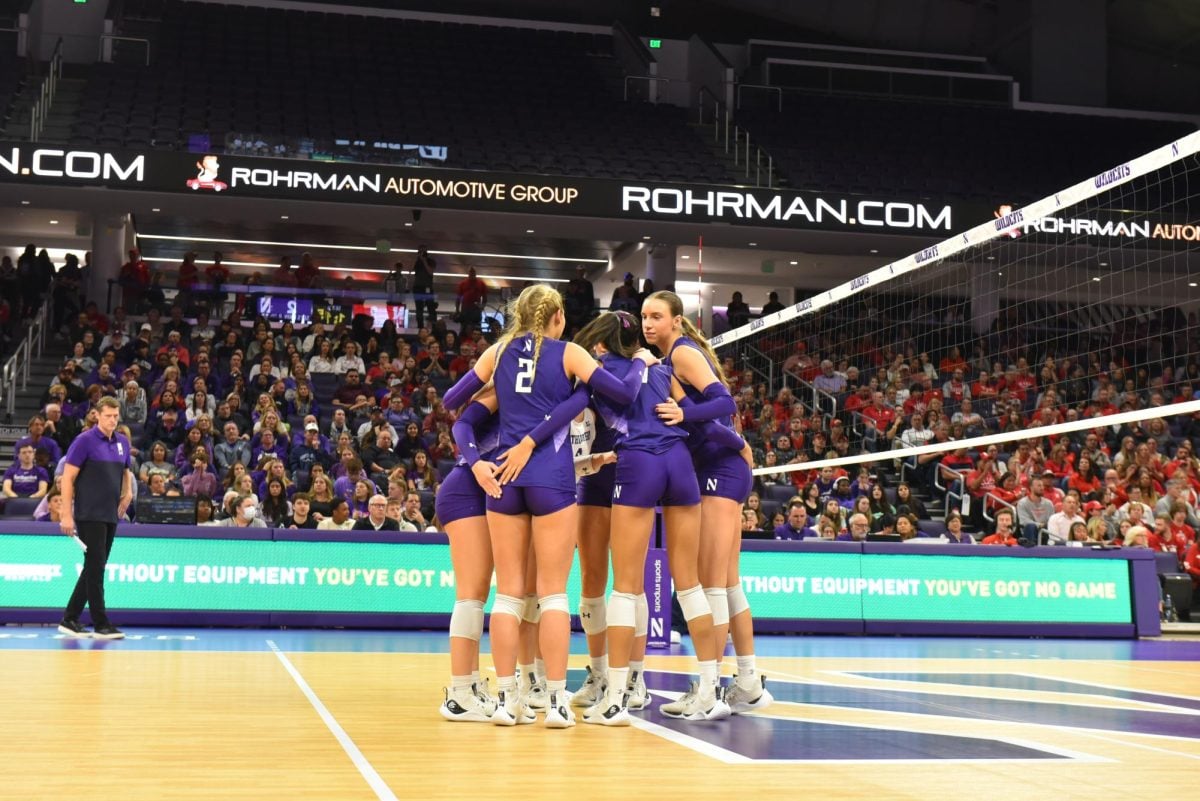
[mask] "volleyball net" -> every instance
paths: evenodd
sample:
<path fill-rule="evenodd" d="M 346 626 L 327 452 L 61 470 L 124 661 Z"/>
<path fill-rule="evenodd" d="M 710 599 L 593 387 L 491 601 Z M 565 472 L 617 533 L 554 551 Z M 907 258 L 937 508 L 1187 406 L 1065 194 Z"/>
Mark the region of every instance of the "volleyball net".
<path fill-rule="evenodd" d="M 802 275 L 793 305 L 713 338 L 713 345 L 731 373 L 744 435 L 755 446 L 758 481 L 800 490 L 830 467 L 855 477 L 862 468 L 887 480 L 913 479 L 931 494 L 954 493 L 953 475 L 966 476 L 989 451 L 1006 461 L 1019 451 L 1020 487 L 1042 474 L 1065 490 L 1082 457 L 1100 475 L 1119 462 L 1122 488 L 1141 482 L 1162 490 L 1179 449 L 1200 438 L 1200 321 L 1200 262 L 1199 131 L 1026 205 L 997 197 L 993 219 L 834 287 L 804 290 Z M 962 482 L 948 509 L 962 504 Z M 1136 452 L 1149 442 L 1150 457 Z"/>

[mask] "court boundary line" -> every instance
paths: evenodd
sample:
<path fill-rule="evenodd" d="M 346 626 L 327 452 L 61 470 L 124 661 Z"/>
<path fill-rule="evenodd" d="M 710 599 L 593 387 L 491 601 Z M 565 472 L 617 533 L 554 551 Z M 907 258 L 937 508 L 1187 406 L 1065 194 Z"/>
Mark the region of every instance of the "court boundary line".
<path fill-rule="evenodd" d="M 356 768 L 381 801 L 399 801 L 397 797 L 330 712 L 284 653 L 272 639 L 266 639 L 267 644 L 338 742 Z"/>

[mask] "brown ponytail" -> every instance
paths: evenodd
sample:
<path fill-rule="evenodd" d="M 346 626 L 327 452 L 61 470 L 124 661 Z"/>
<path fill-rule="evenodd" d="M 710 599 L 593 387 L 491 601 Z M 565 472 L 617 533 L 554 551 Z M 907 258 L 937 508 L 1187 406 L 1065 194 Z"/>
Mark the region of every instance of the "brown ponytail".
<path fill-rule="evenodd" d="M 656 300 L 664 303 L 668 308 L 672 316 L 680 318 L 683 334 L 693 340 L 709 359 L 712 369 L 717 378 L 724 386 L 729 387 L 729 382 L 724 373 L 721 363 L 709 342 L 700 330 L 683 313 L 683 304 L 678 295 L 673 292 L 662 290 L 648 296 L 647 301 Z"/>

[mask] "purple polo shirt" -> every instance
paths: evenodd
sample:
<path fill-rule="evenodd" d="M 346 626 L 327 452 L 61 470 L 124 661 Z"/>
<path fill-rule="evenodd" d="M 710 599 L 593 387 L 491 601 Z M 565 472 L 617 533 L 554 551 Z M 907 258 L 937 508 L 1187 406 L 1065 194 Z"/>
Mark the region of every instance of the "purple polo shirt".
<path fill-rule="evenodd" d="M 35 465 L 28 470 L 22 469 L 19 463 L 15 463 L 4 472 L 3 479 L 12 481 L 12 489 L 19 497 L 29 497 L 38 491 L 39 481 L 44 481 L 49 485 L 50 480 L 45 470 Z"/>
<path fill-rule="evenodd" d="M 28 435 L 18 440 L 14 447 L 14 460 L 19 453 L 20 448 L 26 445 L 30 445 L 34 447 L 35 451 L 39 448 L 45 449 L 48 453 L 52 464 L 56 463 L 61 458 L 62 454 L 60 447 L 56 441 L 45 435 L 41 436 L 37 442 L 33 441 L 32 437 Z"/>
<path fill-rule="evenodd" d="M 125 473 L 130 467 L 130 444 L 123 435 L 116 433 L 110 438 L 103 435 L 98 425 L 78 436 L 71 444 L 66 455 L 66 463 L 80 469 L 74 484 L 74 511 L 76 520 L 112 523 L 118 522 L 117 512 Z"/>
<path fill-rule="evenodd" d="M 801 529 L 794 529 L 786 522 L 774 529 L 774 539 L 779 540 L 800 540 L 808 538 L 818 538 L 818 533 L 810 527 L 805 527 Z"/>

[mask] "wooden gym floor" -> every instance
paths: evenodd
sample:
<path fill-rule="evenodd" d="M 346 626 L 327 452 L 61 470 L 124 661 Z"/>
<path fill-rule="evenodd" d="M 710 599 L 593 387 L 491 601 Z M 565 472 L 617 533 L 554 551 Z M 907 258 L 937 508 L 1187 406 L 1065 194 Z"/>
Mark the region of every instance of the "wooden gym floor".
<path fill-rule="evenodd" d="M 582 725 L 566 731 L 444 722 L 436 712 L 448 667 L 443 634 L 329 631 L 131 629 L 129 641 L 110 643 L 65 640 L 50 628 L 0 627 L 0 799 L 372 799 L 376 798 L 599 799 L 789 798 L 958 799 L 981 792 L 1005 798 L 1105 799 L 1182 797 L 1193 793 L 1200 760 L 1200 641 L 1091 641 L 781 637 L 760 638 L 758 660 L 778 703 L 760 713 L 707 724 L 673 722 L 650 709 L 628 730 Z M 692 658 L 678 648 L 648 657 L 647 680 L 657 704 L 685 689 Z M 578 686 L 586 659 L 577 636 L 569 686 Z"/>

